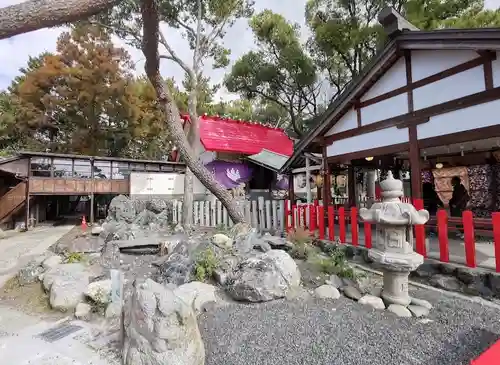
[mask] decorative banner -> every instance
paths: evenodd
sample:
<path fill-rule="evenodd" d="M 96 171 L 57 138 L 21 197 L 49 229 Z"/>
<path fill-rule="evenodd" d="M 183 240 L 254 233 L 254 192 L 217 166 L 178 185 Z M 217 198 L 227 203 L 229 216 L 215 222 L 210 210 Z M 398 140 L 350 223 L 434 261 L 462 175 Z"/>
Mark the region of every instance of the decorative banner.
<path fill-rule="evenodd" d="M 212 172 L 218 182 L 223 185 L 227 189 L 232 189 L 238 186 L 242 183 L 247 183 L 252 177 L 252 168 L 242 163 L 215 160 L 205 165 L 208 170 Z"/>
<path fill-rule="evenodd" d="M 275 189 L 278 190 L 288 190 L 289 186 L 288 175 L 277 174 L 276 178 Z"/>

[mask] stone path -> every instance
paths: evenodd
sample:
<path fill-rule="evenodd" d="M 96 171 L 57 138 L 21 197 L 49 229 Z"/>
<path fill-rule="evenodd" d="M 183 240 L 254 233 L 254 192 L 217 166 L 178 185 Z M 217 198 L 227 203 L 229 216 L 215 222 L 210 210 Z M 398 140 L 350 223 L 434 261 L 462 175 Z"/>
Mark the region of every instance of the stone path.
<path fill-rule="evenodd" d="M 7 281 L 17 273 L 20 268 L 30 261 L 34 257 L 42 254 L 52 245 L 72 229 L 73 225 L 67 225 L 63 226 L 42 226 L 36 227 L 26 232 L 18 232 L 11 234 L 5 238 L 0 240 L 0 288 Z"/>
<path fill-rule="evenodd" d="M 92 329 L 88 323 L 65 319 L 57 322 L 41 321 L 38 317 L 30 316 L 7 307 L 0 306 L 0 364 L 5 365 L 102 365 L 116 365 L 120 363 L 108 355 L 101 354 L 87 344 L 82 339 L 90 338 Z M 48 330 L 58 327 L 61 323 L 79 326 L 78 330 L 52 342 L 43 339 L 38 336 Z"/>
<path fill-rule="evenodd" d="M 200 319 L 200 327 L 206 348 L 207 358 L 206 365 L 382 365 L 390 364 L 405 365 L 466 365 L 500 338 L 500 310 L 429 290 L 411 290 L 416 297 L 429 300 L 435 306 L 428 319 L 399 318 L 391 313 L 367 308 L 344 297 L 335 301 L 323 301 L 316 299 L 286 301 L 252 305 L 230 305 L 205 314 Z"/>

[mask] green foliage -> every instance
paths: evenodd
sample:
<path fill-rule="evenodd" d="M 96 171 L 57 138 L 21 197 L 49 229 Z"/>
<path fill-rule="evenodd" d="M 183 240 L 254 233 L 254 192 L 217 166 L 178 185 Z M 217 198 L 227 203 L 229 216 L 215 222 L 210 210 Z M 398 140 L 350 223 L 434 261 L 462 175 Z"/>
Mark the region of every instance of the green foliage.
<path fill-rule="evenodd" d="M 71 252 L 73 253 L 69 253 L 66 257 L 66 263 L 77 263 L 83 261 L 84 258 L 82 254 L 78 252 Z"/>
<path fill-rule="evenodd" d="M 290 255 L 295 259 L 306 260 L 315 251 L 311 245 L 313 239 L 310 232 L 301 227 L 297 227 L 292 231 L 287 233 L 287 238 L 293 245 Z"/>
<path fill-rule="evenodd" d="M 257 50 L 248 52 L 238 59 L 225 79 L 225 85 L 229 91 L 238 93 L 246 99 L 262 101 L 273 104 L 287 112 L 294 131 L 299 134 L 303 133 L 303 128 L 300 122 L 305 117 L 317 113 L 319 91 L 317 81 L 316 67 L 312 59 L 308 56 L 299 40 L 300 35 L 298 25 L 289 23 L 284 17 L 269 10 L 265 10 L 251 18 L 249 23 L 256 41 Z"/>
<path fill-rule="evenodd" d="M 313 259 L 315 264 L 320 272 L 330 275 L 334 274 L 340 277 L 345 278 L 355 279 L 357 277 L 352 267 L 347 264 L 345 253 L 343 248 L 336 247 L 329 251 L 327 257 L 314 257 Z"/>
<path fill-rule="evenodd" d="M 212 278 L 215 270 L 219 267 L 219 261 L 216 256 L 212 248 L 208 248 L 201 252 L 198 256 L 195 263 L 194 270 L 194 276 L 196 280 L 201 282 L 206 281 Z"/>

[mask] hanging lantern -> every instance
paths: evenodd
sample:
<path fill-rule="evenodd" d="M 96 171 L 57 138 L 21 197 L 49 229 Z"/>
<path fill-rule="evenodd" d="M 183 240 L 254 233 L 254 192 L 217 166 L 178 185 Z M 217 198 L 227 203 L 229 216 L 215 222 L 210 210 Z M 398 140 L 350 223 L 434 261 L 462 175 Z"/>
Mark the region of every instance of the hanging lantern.
<path fill-rule="evenodd" d="M 321 188 L 323 185 L 323 175 L 321 174 L 319 174 L 315 176 L 315 183 L 317 187 Z"/>

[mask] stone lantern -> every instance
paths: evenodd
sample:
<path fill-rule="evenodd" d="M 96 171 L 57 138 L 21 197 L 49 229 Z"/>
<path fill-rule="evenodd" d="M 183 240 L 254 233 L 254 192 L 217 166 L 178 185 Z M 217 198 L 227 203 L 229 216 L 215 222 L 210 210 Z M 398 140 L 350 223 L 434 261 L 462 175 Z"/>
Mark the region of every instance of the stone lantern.
<path fill-rule="evenodd" d="M 392 172 L 389 172 L 386 179 L 379 184 L 382 190 L 382 202 L 377 202 L 369 209 L 361 208 L 359 214 L 364 221 L 376 223 L 376 232 L 374 246 L 369 252 L 369 257 L 383 269 L 383 286 L 382 297 L 387 304 L 396 304 L 408 306 L 411 300 L 408 294 L 408 277 L 410 272 L 416 270 L 423 262 L 423 256 L 413 251 L 413 225 L 423 225 L 429 220 L 429 213 L 425 210 L 417 211 L 413 205 L 401 202 L 399 198 L 403 196 L 403 182 L 393 178 Z"/>

